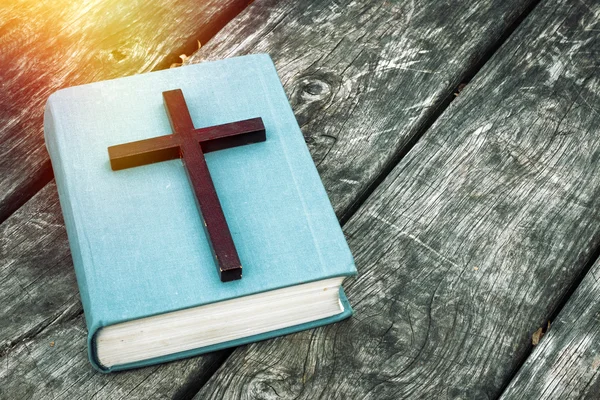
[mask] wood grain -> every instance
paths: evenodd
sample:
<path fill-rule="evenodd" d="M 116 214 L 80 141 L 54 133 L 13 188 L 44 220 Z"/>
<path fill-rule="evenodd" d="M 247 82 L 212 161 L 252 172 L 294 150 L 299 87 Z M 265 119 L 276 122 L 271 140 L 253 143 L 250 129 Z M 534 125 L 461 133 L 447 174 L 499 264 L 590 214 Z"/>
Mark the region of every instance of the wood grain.
<path fill-rule="evenodd" d="M 9 347 L 26 338 L 32 336 L 51 323 L 70 318 L 82 311 L 68 242 L 55 184 L 48 185 L 0 226 L 0 321 L 0 355 L 4 354 Z"/>
<path fill-rule="evenodd" d="M 51 168 L 43 142 L 43 107 L 49 95 L 59 88 L 119 77 L 166 67 L 179 55 L 197 49 L 197 41 L 204 43 L 248 4 L 248 0 L 207 1 L 199 2 L 179 0 L 166 3 L 158 0 L 145 1 L 93 0 L 84 2 L 73 0 L 42 2 L 34 0 L 3 1 L 0 7 L 0 78 L 2 82 L 2 95 L 0 101 L 0 222 L 4 220 L 51 179 Z"/>
<path fill-rule="evenodd" d="M 600 260 L 598 260 L 587 274 L 581 284 L 552 324 L 551 328 L 513 379 L 501 398 L 505 400 L 516 399 L 597 399 L 600 394 L 600 301 Z"/>
<path fill-rule="evenodd" d="M 214 371 L 226 356 L 228 352 L 216 352 L 203 356 L 162 365 L 139 369 L 125 373 L 102 374 L 92 369 L 87 359 L 86 338 L 87 334 L 83 317 L 79 316 L 67 323 L 57 324 L 34 339 L 24 341 L 10 351 L 2 360 L 0 368 L 0 399 L 54 399 L 58 398 L 71 399 L 149 399 L 188 398 L 192 394 L 188 390 L 199 387 Z"/>
<path fill-rule="evenodd" d="M 481 1 L 474 5 L 445 5 L 436 1 L 404 4 L 356 2 L 348 5 L 320 2 L 314 4 L 258 2 L 252 5 L 216 39 L 214 46 L 207 46 L 201 57 L 220 57 L 247 52 L 269 51 L 274 58 L 333 203 L 339 216 L 346 215 L 377 180 L 436 114 L 437 107 L 443 107 L 454 89 L 496 42 L 529 3 L 516 1 L 505 2 Z M 72 302 L 62 301 L 62 296 L 77 293 L 62 224 L 55 226 L 45 221 L 60 221 L 60 211 L 55 198 L 55 188 L 51 185 L 31 199 L 24 210 L 15 214 L 3 224 L 6 231 L 4 247 L 14 249 L 21 236 L 10 234 L 14 230 L 31 230 L 62 238 L 41 244 L 34 234 L 21 234 L 32 242 L 23 246 L 24 250 L 10 250 L 11 262 L 2 268 L 8 268 L 27 284 L 28 294 L 20 296 L 0 310 L 0 316 L 12 326 L 4 327 L 5 353 L 11 355 L 23 340 L 29 346 L 44 340 L 47 324 L 58 318 L 63 329 L 70 329 L 72 317 L 81 311 L 75 297 Z M 65 273 L 71 281 L 55 290 L 47 282 L 55 278 L 52 272 L 45 273 L 45 262 L 34 262 L 33 250 L 35 246 L 44 248 L 41 257 L 62 259 L 56 267 Z M 18 378 L 26 375 L 27 367 L 23 366 L 19 374 L 12 375 L 13 388 L 33 390 L 37 382 Z M 12 309 L 26 313 L 30 304 L 54 301 L 47 310 L 19 319 Z M 77 363 L 62 373 L 73 376 L 81 373 Z M 37 209 L 44 209 L 43 223 L 34 218 Z M 37 352 L 32 363 L 24 364 L 34 368 Z M 237 43 L 238 37 L 247 38 L 243 43 Z M 0 293 L 5 283 L 0 279 Z M 359 365 L 347 365 L 358 370 Z M 8 356 L 0 359 L 1 366 Z M 29 224 L 42 225 L 39 229 Z M 306 36 L 313 29 L 311 37 Z"/>
<path fill-rule="evenodd" d="M 484 1 L 451 3 L 435 1 L 379 2 L 362 1 L 346 2 L 314 1 L 310 2 L 274 1 L 256 1 L 186 62 L 192 63 L 252 53 L 268 52 L 274 61 L 305 137 L 338 216 L 344 220 L 364 198 L 382 174 L 386 174 L 402 152 L 447 102 L 454 90 L 532 1 Z"/>
<path fill-rule="evenodd" d="M 482 53 L 500 37 L 507 22 L 515 20 L 517 11 L 525 6 L 518 2 L 480 2 L 475 6 L 444 7 L 435 0 L 418 6 L 411 4 L 402 8 L 358 3 L 345 7 L 316 2 L 310 8 L 295 2 L 272 3 L 263 1 L 254 3 L 220 35 L 215 38 L 216 44 L 205 48 L 217 58 L 229 55 L 223 49 L 240 47 L 234 42 L 239 35 L 256 44 L 252 49 L 270 51 L 277 62 L 298 117 L 301 121 L 313 156 L 320 165 L 323 180 L 338 215 L 344 215 L 357 197 L 367 189 L 384 167 L 418 131 L 431 113 L 452 90 L 453 82 L 460 82 L 463 75 Z M 65 296 L 76 292 L 68 246 L 53 183 L 48 188 L 38 194 L 21 210 L 1 225 L 5 232 L 2 236 L 6 262 L 0 269 L 6 271 L 0 282 L 0 293 L 7 293 L 5 305 L 0 306 L 0 317 L 8 323 L 0 328 L 1 343 L 7 346 L 42 329 L 50 321 L 73 307 L 77 297 L 68 302 Z M 401 54 L 395 50 L 394 40 L 402 40 L 408 55 L 422 53 L 424 67 L 437 69 L 430 73 L 415 72 L 400 64 L 398 68 L 376 67 L 395 63 Z M 333 49 L 336 43 L 350 51 L 347 35 L 356 35 L 356 20 L 364 21 L 359 48 L 371 57 L 346 59 L 346 52 Z M 327 25 L 328 30 L 317 35 L 312 40 L 313 51 L 309 52 L 305 41 L 294 39 L 299 27 L 300 23 L 306 27 Z M 356 120 L 360 127 L 351 122 L 335 142 L 345 150 L 330 151 L 333 141 L 321 134 L 337 129 L 342 119 Z M 317 65 L 306 71 L 306 63 L 297 61 L 309 53 L 324 54 L 324 61 L 309 59 Z M 469 27 L 455 25 L 451 20 L 462 18 L 465 12 L 471 17 Z M 382 130 L 364 126 L 368 121 L 384 121 L 389 128 Z M 399 109 L 386 110 L 382 103 L 413 104 Z M 356 152 L 350 164 L 342 159 L 341 152 Z M 467 46 L 461 36 L 468 32 L 476 38 Z M 331 15 L 335 17 L 329 24 L 313 24 Z M 275 33 L 283 38 L 265 48 Z M 29 292 L 20 291 L 15 282 L 18 278 Z M 326 33 L 338 41 L 319 39 Z M 60 264 L 50 262 L 48 267 L 44 260 L 60 260 Z M 47 311 L 38 310 L 40 304 L 47 304 Z M 339 154 L 331 162 L 326 154 Z M 64 278 L 55 279 L 57 269 Z M 238 52 L 251 49 L 249 43 Z M 333 81 L 338 82 L 337 86 L 327 86 Z M 70 292 L 58 281 L 64 281 Z M 349 75 L 350 71 L 357 72 L 357 76 Z M 383 68 L 374 74 L 373 68 Z M 265 44 L 259 40 L 264 35 Z"/>
<path fill-rule="evenodd" d="M 539 4 L 523 23 L 343 228 L 360 269 L 358 278 L 347 285 L 347 294 L 357 313 L 349 321 L 237 349 L 198 394 L 197 399 L 238 398 L 358 398 L 381 399 L 416 398 L 496 399 L 530 351 L 532 333 L 544 324 L 600 246 L 600 161 L 599 63 L 600 4 L 553 0 Z M 343 130 L 353 130 L 353 124 L 348 121 Z"/>

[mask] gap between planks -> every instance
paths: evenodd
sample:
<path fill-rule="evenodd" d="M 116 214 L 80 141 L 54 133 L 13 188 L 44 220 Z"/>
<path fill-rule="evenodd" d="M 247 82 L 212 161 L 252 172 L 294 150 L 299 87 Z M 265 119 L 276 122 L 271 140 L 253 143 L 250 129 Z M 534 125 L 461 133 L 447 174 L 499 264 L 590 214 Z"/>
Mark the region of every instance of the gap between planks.
<path fill-rule="evenodd" d="M 422 136 L 457 97 L 459 91 L 458 87 L 449 93 L 444 100 L 439 103 L 431 115 L 424 121 L 422 126 L 409 141 L 407 145 L 398 152 L 393 160 L 382 169 L 373 182 L 356 199 L 339 218 L 341 227 L 353 216 L 360 207 L 385 179 L 388 175 L 412 149 Z M 480 60 L 470 68 L 460 77 L 461 85 L 465 85 L 459 90 L 461 91 L 468 87 L 468 83 L 496 52 L 541 0 L 537 0 L 525 9 L 516 20 L 509 25 L 503 35 L 494 43 Z M 47 325 L 29 335 L 20 338 L 0 352 L 1 357 L 22 341 L 33 339 L 55 324 L 57 320 L 53 320 Z M 46 172 L 41 173 L 46 181 L 33 192 L 13 212 L 17 210 L 39 191 L 53 180 L 52 166 L 48 163 Z M 175 55 L 176 51 L 164 59 L 153 71 L 165 68 L 180 58 Z M 73 319 L 82 314 L 82 311 L 65 319 L 59 319 L 59 323 Z M 187 45 L 183 50 L 192 48 Z M 216 36 L 218 30 L 211 34 Z M 9 214 L 0 224 L 10 216 Z M 230 18 L 235 19 L 235 15 Z"/>
<path fill-rule="evenodd" d="M 439 104 L 430 116 L 426 119 L 421 127 L 410 140 L 406 146 L 386 165 L 372 183 L 364 192 L 359 195 L 356 200 L 340 218 L 340 222 L 343 226 L 357 211 L 360 207 L 385 179 L 391 172 L 412 149 L 423 135 L 424 135 L 440 116 L 460 94 L 463 90 L 467 88 L 469 83 L 479 71 L 501 47 L 523 21 L 539 3 L 542 0 L 536 0 L 527 6 L 517 19 L 507 26 L 506 30 L 499 38 L 484 54 L 460 79 L 461 83 Z"/>
<path fill-rule="evenodd" d="M 524 10 L 513 22 L 509 24 L 504 32 L 498 39 L 484 54 L 478 61 L 461 76 L 460 80 L 461 84 L 447 95 L 445 99 L 438 104 L 433 112 L 423 123 L 423 124 L 409 141 L 381 171 L 375 179 L 349 206 L 339 217 L 340 225 L 343 227 L 358 210 L 361 206 L 401 161 L 412 149 L 423 135 L 424 135 L 440 116 L 450 105 L 480 70 L 500 48 L 514 32 L 517 28 L 533 10 L 537 6 L 541 0 L 536 0 L 527 6 Z M 222 366 L 231 355 L 232 352 L 220 361 Z M 197 389 L 198 393 L 204 384 Z"/>
<path fill-rule="evenodd" d="M 449 97 L 453 95 L 452 94 L 453 90 L 449 90 L 447 94 L 447 98 L 446 99 L 447 101 L 446 108 L 450 101 L 453 99 Z M 460 80 L 464 80 L 465 78 L 463 77 L 468 77 L 469 73 L 473 73 L 476 72 L 472 67 L 467 73 L 463 73 L 461 76 L 464 78 Z M 433 123 L 437 117 L 437 116 L 434 118 L 428 118 L 429 123 Z M 400 152 L 398 157 L 402 158 L 407 152 Z M 501 42 L 497 40 L 496 42 L 497 44 L 496 49 L 501 43 Z M 359 208 L 356 205 L 355 210 Z M 368 195 L 365 195 L 364 198 L 368 197 Z M 419 136 L 418 132 L 415 136 Z M 508 36 L 506 33 L 503 35 Z M 341 209 L 344 209 L 344 207 L 341 207 Z M 523 13 L 521 14 L 525 14 L 527 13 Z M 439 113 L 441 114 L 441 110 Z M 478 59 L 477 57 L 474 58 Z M 521 16 L 524 17 L 524 15 Z M 428 119 L 424 120 L 427 121 L 427 120 Z M 424 129 L 421 130 L 424 131 Z M 347 214 L 349 213 L 344 213 Z M 494 47 L 493 45 L 492 47 Z M 348 181 L 350 181 L 349 179 Z M 365 193 L 364 191 L 363 193 Z M 514 30 L 514 27 L 513 28 Z M 495 52 L 495 49 L 494 50 Z M 422 135 L 422 132 L 421 133 Z M 346 219 L 347 221 L 347 218 Z"/>
<path fill-rule="evenodd" d="M 597 237 L 593 235 L 590 239 L 591 245 L 583 257 L 579 259 L 577 264 L 583 265 L 575 275 L 574 279 L 568 281 L 570 289 L 555 302 L 554 311 L 549 315 L 554 315 L 558 312 L 555 308 L 560 308 L 570 293 L 572 293 L 573 288 L 577 286 L 578 282 L 585 274 L 591 265 L 590 260 L 594 260 L 597 256 L 599 249 Z M 503 142 L 502 145 L 507 146 L 509 155 L 515 158 L 518 163 L 525 162 L 523 163 L 531 167 L 531 160 L 523 159 L 524 156 L 511 148 L 511 143 L 507 142 Z M 523 352 L 520 359 L 513 365 L 519 365 L 519 361 L 522 363 L 523 359 L 527 357 L 527 352 Z M 558 123 L 557 132 L 562 120 L 562 118 Z M 510 377 L 511 374 L 509 370 L 506 376 Z M 502 386 L 497 387 L 501 393 Z M 567 115 L 571 109 L 567 108 Z M 579 206 L 581 205 L 575 202 L 575 206 Z M 542 171 L 536 171 L 537 173 L 542 174 Z M 476 132 L 475 135 L 477 135 L 482 132 Z M 581 99 L 585 101 L 585 97 Z M 265 384 L 269 385 L 266 381 Z M 277 377 L 272 378 L 276 379 Z"/>
<path fill-rule="evenodd" d="M 423 135 L 435 122 L 438 118 L 450 105 L 473 78 L 477 73 L 490 59 L 514 32 L 523 21 L 539 3 L 542 0 L 537 0 L 527 6 L 517 19 L 510 24 L 501 36 L 486 52 L 481 59 L 476 62 L 459 80 L 466 85 L 462 87 L 458 86 L 454 91 L 450 92 L 444 100 L 438 104 L 436 108 L 433 112 L 424 122 L 422 126 L 408 143 L 396 156 L 389 164 L 385 166 L 372 183 L 356 199 L 339 218 L 340 224 L 343 227 L 348 220 L 357 212 L 360 207 L 385 179 L 389 174 L 412 149 Z M 233 352 L 232 350 L 228 355 L 221 360 L 219 367 L 213 372 L 216 372 L 227 360 Z M 202 383 L 196 391 L 197 394 L 206 382 Z"/>
<path fill-rule="evenodd" d="M 600 246 L 598 246 L 591 255 L 586 265 L 562 298 L 557 306 L 548 319 L 551 327 L 545 333 L 537 346 L 529 345 L 529 350 L 501 391 L 500 400 L 518 398 L 517 395 L 529 395 L 538 394 L 533 389 L 540 389 L 534 385 L 533 388 L 527 388 L 527 385 L 533 384 L 539 384 L 540 376 L 529 377 L 529 381 L 521 376 L 530 372 L 534 368 L 531 364 L 537 362 L 545 362 L 543 353 L 534 354 L 534 350 L 539 347 L 547 352 L 546 356 L 550 358 L 558 351 L 563 349 L 556 349 L 551 346 L 547 347 L 548 335 L 552 330 L 554 322 L 558 320 L 563 316 L 562 313 L 573 313 L 574 310 L 565 310 L 574 301 L 576 302 L 581 300 L 577 297 L 577 292 L 586 289 L 586 284 L 590 287 L 590 280 L 597 280 L 593 274 L 592 269 L 598 270 L 600 263 Z M 575 372 L 579 366 L 576 365 L 571 367 Z M 582 297 L 587 293 L 581 292 L 578 296 Z M 526 392 L 527 389 L 532 390 L 531 394 Z M 559 321 L 565 323 L 572 323 L 568 320 L 567 322 Z M 525 393 L 518 393 L 523 389 Z M 555 340 L 554 336 L 551 340 Z"/>

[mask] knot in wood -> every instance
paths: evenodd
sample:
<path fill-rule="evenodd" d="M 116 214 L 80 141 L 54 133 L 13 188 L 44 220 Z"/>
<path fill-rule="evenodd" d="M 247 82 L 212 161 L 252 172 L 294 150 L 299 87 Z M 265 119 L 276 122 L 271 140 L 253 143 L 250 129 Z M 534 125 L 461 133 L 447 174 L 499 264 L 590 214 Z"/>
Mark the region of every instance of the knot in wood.
<path fill-rule="evenodd" d="M 305 76 L 300 79 L 298 87 L 299 100 L 304 103 L 315 102 L 326 102 L 331 98 L 333 90 L 333 83 L 326 79 L 328 77 L 324 76 Z"/>
<path fill-rule="evenodd" d="M 327 109 L 332 102 L 339 88 L 339 77 L 335 74 L 331 72 L 321 71 L 316 71 L 299 76 L 295 81 L 291 98 L 291 102 L 299 124 L 302 127 L 310 122 L 314 123 L 315 119 L 319 119 L 319 116 L 323 116 L 327 113 Z"/>

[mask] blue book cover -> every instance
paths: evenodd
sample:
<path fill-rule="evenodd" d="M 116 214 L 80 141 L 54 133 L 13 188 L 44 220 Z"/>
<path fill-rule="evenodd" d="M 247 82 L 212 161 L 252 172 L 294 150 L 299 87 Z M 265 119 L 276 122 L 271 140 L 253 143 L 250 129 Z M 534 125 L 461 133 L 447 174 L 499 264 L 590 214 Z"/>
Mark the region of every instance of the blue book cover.
<path fill-rule="evenodd" d="M 64 89 L 51 95 L 46 105 L 44 123 L 46 145 L 52 162 L 87 324 L 89 356 L 93 366 L 104 371 L 125 369 L 167 361 L 289 333 L 337 321 L 349 316 L 352 311 L 342 291 L 343 312 L 335 316 L 200 348 L 109 368 L 99 364 L 95 354 L 94 337 L 98 330 L 106 326 L 329 278 L 356 274 L 352 256 L 270 57 L 260 54 L 198 64 Z M 261 116 L 266 130 L 266 141 L 207 153 L 206 161 L 243 267 L 243 279 L 224 283 L 220 281 L 191 187 L 180 159 L 117 171 L 111 169 L 107 148 L 119 144 L 166 135 L 172 132 L 163 102 L 162 92 L 181 88 L 196 129 Z"/>

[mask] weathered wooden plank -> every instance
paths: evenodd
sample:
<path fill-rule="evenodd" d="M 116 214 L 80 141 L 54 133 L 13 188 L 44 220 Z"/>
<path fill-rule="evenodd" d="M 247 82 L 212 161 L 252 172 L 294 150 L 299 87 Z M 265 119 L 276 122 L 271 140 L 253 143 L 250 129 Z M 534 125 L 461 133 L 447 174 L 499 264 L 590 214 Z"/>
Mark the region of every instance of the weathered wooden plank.
<path fill-rule="evenodd" d="M 277 62 L 300 119 L 304 121 L 313 156 L 325 168 L 323 179 L 338 215 L 343 215 L 354 201 L 376 178 L 383 168 L 427 120 L 431 108 L 437 108 L 455 85 L 447 82 L 459 82 L 469 69 L 463 59 L 471 59 L 470 65 L 502 34 L 505 24 L 502 20 L 513 21 L 517 10 L 524 8 L 519 2 L 507 3 L 479 2 L 477 6 L 445 7 L 431 0 L 428 12 L 414 5 L 391 9 L 386 5 L 357 3 L 330 11 L 330 4 L 315 3 L 308 9 L 296 2 L 285 2 L 277 5 L 270 2 L 255 3 L 223 35 L 233 41 L 241 35 L 256 43 L 257 49 L 270 50 Z M 4 275 L 0 282 L 0 292 L 7 292 L 5 305 L 0 316 L 9 323 L 0 337 L 6 345 L 35 332 L 74 305 L 74 278 L 54 186 L 33 197 L 27 208 L 2 224 L 6 260 L 0 269 Z M 307 61 L 294 62 L 308 52 L 304 41 L 294 37 L 299 24 L 321 26 L 312 22 L 335 15 L 327 25 L 328 32 L 321 32 L 312 39 L 313 52 L 326 58 L 320 61 L 314 54 L 310 60 L 317 66 L 305 71 Z M 355 35 L 356 24 L 359 20 L 364 22 L 360 40 L 354 40 L 363 52 L 371 54 L 360 61 L 356 54 L 348 56 L 349 47 L 347 40 Z M 430 47 L 423 53 L 422 68 L 431 69 L 431 73 L 418 72 L 404 66 L 402 59 L 416 55 L 425 44 Z M 330 139 L 323 140 L 321 133 L 335 131 L 343 118 L 362 123 L 358 128 L 351 123 L 340 133 L 333 150 Z M 399 94 L 404 92 L 402 84 L 408 88 L 404 105 L 413 104 L 398 110 L 385 110 L 383 103 L 396 102 Z M 237 47 L 234 42 L 227 46 L 219 35 L 216 46 L 206 48 L 226 57 L 221 48 Z M 480 32 L 480 37 L 469 46 L 459 37 L 466 32 Z M 274 33 L 283 38 L 267 48 L 260 47 L 261 34 L 268 42 Z M 467 28 L 450 22 L 464 16 L 467 10 L 472 21 Z M 387 128 L 373 132 L 368 126 L 373 121 L 383 121 Z M 342 153 L 356 151 L 351 165 L 344 161 Z M 401 40 L 404 44 L 397 48 L 407 53 L 397 54 L 391 40 Z M 322 82 L 324 93 L 314 96 L 304 90 L 316 91 Z M 319 38 L 327 33 L 338 40 L 323 41 Z M 253 27 L 258 32 L 240 31 L 238 26 Z M 317 123 L 308 122 L 309 111 L 314 112 Z M 18 280 L 28 291 L 20 291 L 14 283 Z M 54 280 L 55 270 L 59 270 L 65 276 Z M 328 82 L 338 81 L 338 85 L 329 89 Z M 296 53 L 287 42 L 296 43 Z M 344 51 L 331 49 L 337 43 Z M 47 304 L 47 311 L 39 309 L 42 304 Z M 290 65 L 297 65 L 296 73 L 290 69 Z M 40 263 L 48 273 L 40 273 Z M 55 260 L 46 265 L 44 259 Z M 281 15 L 289 19 L 281 22 Z M 240 52 L 250 49 L 244 46 Z"/>
<path fill-rule="evenodd" d="M 550 329 L 513 379 L 501 398 L 505 400 L 516 399 L 596 399 L 600 397 L 600 301 L 600 259 L 593 266 L 553 323 Z"/>
<path fill-rule="evenodd" d="M 309 7 L 290 2 L 278 5 L 268 2 L 255 3 L 248 12 L 227 31 L 226 37 L 250 35 L 240 26 L 260 30 L 248 39 L 256 44 L 254 50 L 267 50 L 272 53 L 283 76 L 308 139 L 314 158 L 320 163 L 325 185 L 328 189 L 338 215 L 346 214 L 354 201 L 367 191 L 383 170 L 431 118 L 456 86 L 491 46 L 496 42 L 527 4 L 515 0 L 510 2 L 483 1 L 474 6 L 445 6 L 436 1 L 406 6 L 353 3 L 345 7 L 334 6 L 333 15 L 328 4 L 316 3 Z M 13 308 L 25 313 L 29 304 L 53 301 L 54 306 L 6 329 L 8 347 L 38 331 L 56 318 L 65 319 L 79 311 L 79 306 L 62 300 L 63 293 L 74 293 L 75 287 L 66 242 L 43 245 L 32 239 L 32 244 L 23 244 L 7 267 L 28 283 L 29 296 L 23 296 L 16 300 L 21 305 L 4 308 L 3 320 L 14 321 Z M 15 248 L 12 239 L 19 241 L 19 235 L 12 235 L 8 231 L 19 229 L 35 231 L 35 227 L 19 227 L 31 223 L 43 224 L 55 233 L 43 232 L 47 235 L 64 235 L 63 227 L 28 219 L 38 209 L 53 203 L 42 218 L 46 222 L 60 219 L 53 186 L 35 196 L 24 211 L 20 211 L 4 223 L 7 233 L 5 247 Z M 34 252 L 26 249 L 45 246 L 48 258 L 67 258 L 57 267 L 69 274 L 71 282 L 57 293 L 45 281 L 54 278 L 50 275 L 28 279 L 41 271 L 32 260 Z M 317 63 L 308 70 L 301 57 L 309 51 L 303 37 L 297 37 L 296 30 L 327 25 L 327 31 L 316 32 L 312 42 L 315 52 L 308 61 Z M 321 134 L 336 134 L 343 119 L 351 120 L 335 140 Z M 343 152 L 357 154 L 353 159 L 357 166 L 344 162 Z M 467 45 L 462 36 L 476 31 L 476 38 Z M 283 38 L 271 47 L 260 47 L 271 41 L 274 34 Z M 362 50 L 362 55 L 355 54 L 348 40 L 354 41 L 354 46 Z M 413 71 L 410 66 L 420 62 L 424 71 Z M 329 24 L 318 24 L 330 15 L 336 16 Z M 467 25 L 453 23 L 465 17 L 469 20 Z M 277 25 L 268 16 L 279 20 L 283 15 L 285 20 Z M 229 48 L 220 38 L 217 48 Z M 320 37 L 330 33 L 333 43 Z M 287 42 L 297 43 L 296 54 Z M 35 385 L 35 382 L 21 381 L 19 385 Z M 314 54 L 323 54 L 324 60 L 315 59 Z M 71 369 L 64 373 L 77 374 L 79 370 Z M 240 54 L 252 46 L 239 47 Z M 292 64 L 298 67 L 295 73 L 290 70 Z M 422 46 L 427 46 L 426 52 L 420 53 Z M 284 55 L 278 49 L 281 45 L 285 50 Z M 354 126 L 360 122 L 365 125 L 361 128 Z M 424 60 L 412 60 L 413 55 Z M 4 285 L 0 279 L 0 293 Z M 386 104 L 395 104 L 390 110 Z"/>
<path fill-rule="evenodd" d="M 158 366 L 144 368 L 125 373 L 109 374 L 100 374 L 91 368 L 88 361 L 85 342 L 86 330 L 82 315 L 62 324 L 58 324 L 47 330 L 33 340 L 29 339 L 20 343 L 4 356 L 0 370 L 0 399 L 53 399 L 57 398 L 74 399 L 159 399 L 188 397 L 193 394 L 187 391 L 191 388 L 198 388 L 214 371 L 226 356 L 228 352 L 217 352 L 197 358 L 180 361 Z"/>
<path fill-rule="evenodd" d="M 359 1 L 339 3 L 326 1 L 298 2 L 257 1 L 189 59 L 189 63 L 259 52 L 268 52 L 274 60 L 297 118 L 337 213 L 344 220 L 364 198 L 382 174 L 386 174 L 402 152 L 447 102 L 455 89 L 529 5 L 533 1 L 480 1 L 468 3 L 451 3 L 428 0 L 403 2 L 379 2 Z"/>
<path fill-rule="evenodd" d="M 539 4 L 514 34 L 406 156 L 344 227 L 359 268 L 359 277 L 347 286 L 347 293 L 357 313 L 353 318 L 338 324 L 237 349 L 198 394 L 197 398 L 398 398 L 497 398 L 530 350 L 532 333 L 546 321 L 600 244 L 600 134 L 598 57 L 592 56 L 600 51 L 600 4 L 552 0 Z M 350 121 L 343 130 L 353 130 Z"/>
<path fill-rule="evenodd" d="M 199 2 L 179 0 L 166 3 L 158 0 L 144 1 L 94 0 L 90 1 L 46 2 L 24 0 L 1 3 L 0 8 L 0 79 L 2 83 L 2 95 L 0 99 L 0 209 L 0 222 L 5 219 L 52 178 L 48 156 L 43 145 L 42 127 L 43 107 L 48 96 L 54 91 L 62 87 L 118 77 L 164 67 L 182 52 L 191 52 L 197 48 L 197 40 L 204 43 L 247 5 L 248 0 L 207 1 Z"/>
<path fill-rule="evenodd" d="M 9 347 L 27 337 L 32 336 L 44 327 L 59 319 L 71 318 L 82 311 L 68 243 L 55 185 L 53 181 L 29 201 L 0 226 L 0 321 L 0 356 Z"/>

